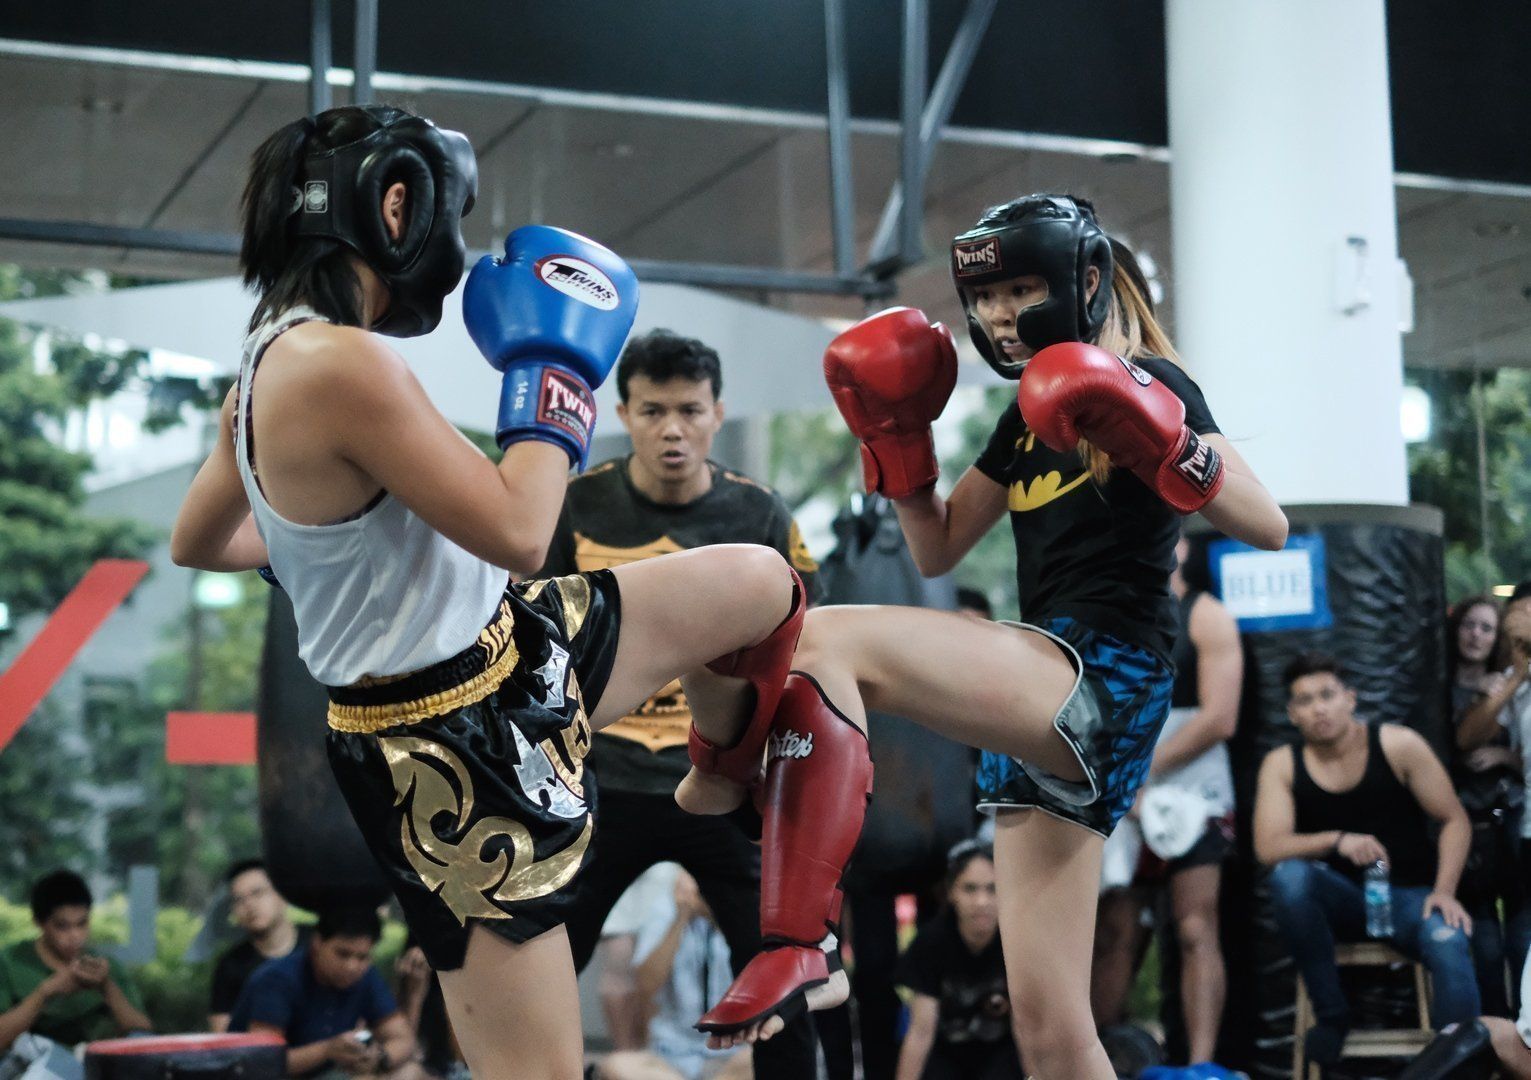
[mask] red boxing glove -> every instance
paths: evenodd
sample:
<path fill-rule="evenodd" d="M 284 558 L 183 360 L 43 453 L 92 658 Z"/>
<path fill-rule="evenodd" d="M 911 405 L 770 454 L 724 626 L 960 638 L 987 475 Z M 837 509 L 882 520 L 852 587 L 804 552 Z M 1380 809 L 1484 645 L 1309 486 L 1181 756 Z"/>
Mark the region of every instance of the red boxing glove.
<path fill-rule="evenodd" d="M 897 499 L 933 485 L 939 473 L 930 428 L 949 398 L 956 381 L 956 351 L 950 331 L 940 323 L 931 324 L 920 310 L 897 306 L 864 319 L 838 335 L 825 352 L 824 371 L 830 391 L 851 432 L 860 440 L 866 490 Z"/>
<path fill-rule="evenodd" d="M 1104 451 L 1115 465 L 1129 469 L 1178 512 L 1188 514 L 1201 509 L 1216 496 L 1224 480 L 1223 461 L 1217 453 L 1185 425 L 1185 405 L 1177 395 L 1138 366 L 1097 347 L 1079 342 L 1065 342 L 1042 349 L 1026 365 L 1018 391 L 1020 411 L 1029 429 L 1048 446 L 1062 453 L 1075 447 L 1082 436 Z"/>

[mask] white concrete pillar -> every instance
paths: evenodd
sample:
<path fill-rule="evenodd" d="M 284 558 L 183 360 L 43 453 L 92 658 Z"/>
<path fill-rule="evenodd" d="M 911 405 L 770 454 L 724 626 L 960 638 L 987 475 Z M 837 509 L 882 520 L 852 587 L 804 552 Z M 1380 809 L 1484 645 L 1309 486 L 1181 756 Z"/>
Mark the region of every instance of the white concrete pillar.
<path fill-rule="evenodd" d="M 1176 340 L 1187 367 L 1203 388 L 1221 427 L 1282 503 L 1407 503 L 1406 459 L 1399 421 L 1402 384 L 1399 275 L 1384 7 L 1383 0 L 1166 0 Z"/>

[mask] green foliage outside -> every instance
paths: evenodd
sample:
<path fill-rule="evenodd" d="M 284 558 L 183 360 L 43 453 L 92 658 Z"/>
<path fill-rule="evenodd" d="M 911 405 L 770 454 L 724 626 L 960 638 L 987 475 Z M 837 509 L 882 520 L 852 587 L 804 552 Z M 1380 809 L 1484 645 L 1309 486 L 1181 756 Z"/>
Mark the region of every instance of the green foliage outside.
<path fill-rule="evenodd" d="M 9 605 L 11 620 L 53 607 L 97 558 L 130 557 L 141 555 L 155 539 L 151 532 L 130 521 L 93 518 L 82 512 L 84 478 L 91 468 L 90 457 L 63 449 L 50 438 L 72 411 L 118 391 L 138 376 L 145 357 L 141 352 L 96 352 L 73 342 L 53 341 L 43 351 L 46 362 L 39 364 L 37 335 L 10 320 L 0 320 L 0 569 L 0 600 Z M 0 265 L 0 300 L 56 295 L 81 288 L 85 284 L 79 274 L 23 271 Z"/>
<path fill-rule="evenodd" d="M 824 500 L 843 507 L 862 490 L 859 448 L 835 410 L 821 412 L 784 414 L 771 417 L 769 481 L 795 510 L 811 500 Z M 958 584 L 978 589 L 988 597 L 998 618 L 1015 618 L 1018 614 L 1013 543 L 1008 523 L 1003 520 L 980 541 L 954 572 Z M 1013 396 L 1013 389 L 993 386 L 983 391 L 981 404 L 959 422 L 960 449 L 942 453 L 942 489 L 947 490 L 985 447 L 999 416 Z M 814 551 L 821 560 L 828 551 Z"/>
<path fill-rule="evenodd" d="M 1531 579 L 1531 370 L 1507 369 L 1483 374 L 1480 386 L 1471 371 L 1410 371 L 1410 381 L 1424 388 L 1432 400 L 1432 434 L 1430 440 L 1409 447 L 1411 498 L 1445 511 L 1447 596 L 1454 599 L 1486 590 L 1489 586 Z M 1479 408 L 1482 413 L 1482 476 L 1486 484 L 1480 485 Z"/>

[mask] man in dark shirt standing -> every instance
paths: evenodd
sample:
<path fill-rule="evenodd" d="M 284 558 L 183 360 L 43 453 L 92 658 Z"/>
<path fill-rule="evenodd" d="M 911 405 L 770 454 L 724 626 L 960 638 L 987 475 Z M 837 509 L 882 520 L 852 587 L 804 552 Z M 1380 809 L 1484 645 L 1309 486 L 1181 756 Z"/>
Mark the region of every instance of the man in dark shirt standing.
<path fill-rule="evenodd" d="M 292 922 L 285 899 L 276 890 L 261 859 L 247 859 L 234 864 L 225 876 L 230 894 L 232 919 L 248 936 L 220 956 L 214 970 L 211 991 L 209 1025 L 214 1032 L 228 1031 L 230 1015 L 244 985 L 254 971 L 267 960 L 289 955 L 303 943 L 306 937 Z"/>
<path fill-rule="evenodd" d="M 658 329 L 629 342 L 617 367 L 618 414 L 634 443 L 631 456 L 596 466 L 570 484 L 543 576 L 608 568 L 650 557 L 720 543 L 757 543 L 781 551 L 802 577 L 810 602 L 817 596 L 816 566 L 787 507 L 773 490 L 707 459 L 722 422 L 721 369 L 717 353 L 701 342 Z M 587 964 L 606 916 L 622 893 L 648 867 L 667 860 L 681 864 L 694 878 L 730 947 L 735 972 L 759 950 L 759 850 L 730 819 L 687 815 L 674 804 L 673 791 L 689 769 L 686 745 L 691 716 L 678 681 L 664 688 L 631 715 L 596 734 L 587 764 L 598 780 L 597 826 L 589 857 L 579 879 L 578 907 L 567 927 L 577 969 Z M 756 1048 L 756 1075 L 761 1079 L 813 1076 L 814 1054 L 810 1025 L 801 1021 Z M 694 602 L 678 594 L 676 604 Z"/>
<path fill-rule="evenodd" d="M 1481 1009 L 1468 938 L 1472 921 L 1454 896 L 1470 843 L 1470 824 L 1443 765 L 1417 731 L 1395 724 L 1367 725 L 1355 716 L 1356 697 L 1331 657 L 1313 654 L 1296 657 L 1285 670 L 1289 715 L 1301 736 L 1300 742 L 1270 751 L 1259 773 L 1253 829 L 1255 854 L 1270 870 L 1272 911 L 1310 994 L 1317 1023 L 1307 1036 L 1307 1059 L 1323 1066 L 1338 1060 L 1350 1022 L 1335 963 L 1335 940 L 1360 940 L 1368 930 L 1362 881 L 1367 868 L 1381 862 L 1389 872 L 1391 900 L 1391 944 L 1424 963 L 1432 975 L 1432 1022 L 1437 1026 L 1474 1019 Z M 1430 821 L 1440 827 L 1437 843 L 1430 843 Z"/>

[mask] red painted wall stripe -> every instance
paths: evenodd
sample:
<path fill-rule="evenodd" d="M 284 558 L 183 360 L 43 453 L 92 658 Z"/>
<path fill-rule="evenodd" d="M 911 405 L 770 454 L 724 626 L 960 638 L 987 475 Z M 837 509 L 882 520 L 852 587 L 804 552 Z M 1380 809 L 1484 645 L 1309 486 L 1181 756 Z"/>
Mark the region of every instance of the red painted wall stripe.
<path fill-rule="evenodd" d="M 149 569 L 147 562 L 136 560 L 105 560 L 97 561 L 51 615 L 40 632 L 0 677 L 0 751 L 5 748 L 82 648 L 112 612 L 119 608 Z"/>
<path fill-rule="evenodd" d="M 249 712 L 170 712 L 166 718 L 166 759 L 170 764 L 187 765 L 243 765 L 256 763 L 256 715 Z"/>

